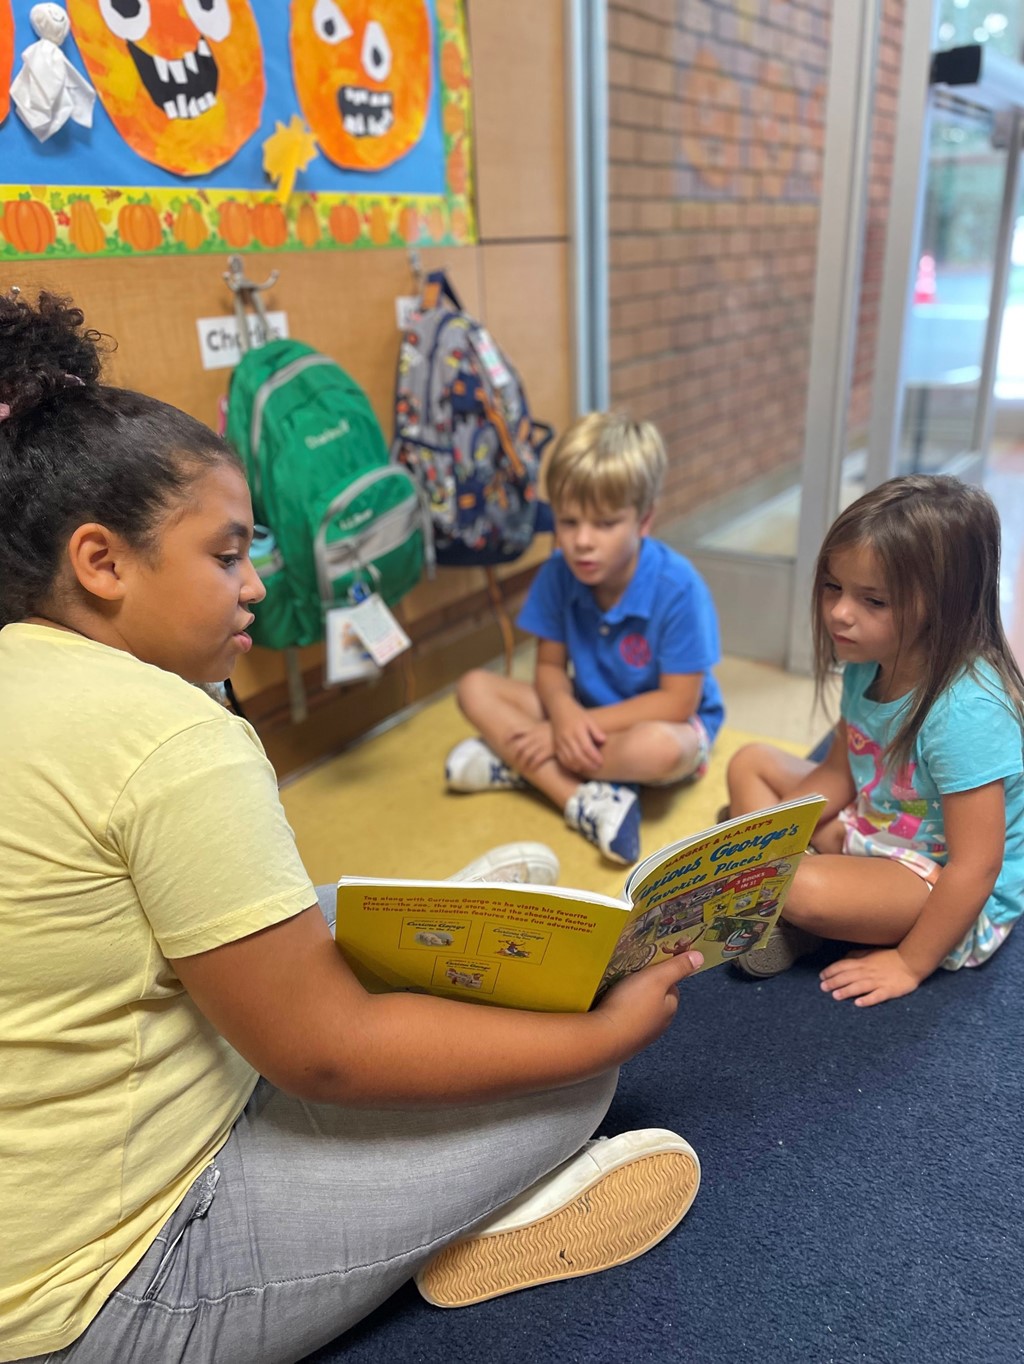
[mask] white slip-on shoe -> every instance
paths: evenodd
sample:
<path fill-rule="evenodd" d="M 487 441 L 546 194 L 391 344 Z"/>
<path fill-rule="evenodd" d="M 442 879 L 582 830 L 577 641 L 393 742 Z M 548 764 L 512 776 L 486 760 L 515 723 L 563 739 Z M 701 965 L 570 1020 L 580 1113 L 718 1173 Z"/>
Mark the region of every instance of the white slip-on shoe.
<path fill-rule="evenodd" d="M 681 1136 L 663 1129 L 644 1129 L 586 1143 L 584 1148 L 465 1237 L 437 1254 L 415 1276 L 416 1287 L 426 1300 L 439 1307 L 465 1306 L 536 1285 L 590 1274 L 634 1259 L 662 1240 L 680 1221 L 692 1205 L 700 1184 L 700 1163 L 695 1151 Z"/>
<path fill-rule="evenodd" d="M 493 790 L 524 790 L 528 783 L 515 772 L 479 737 L 472 737 L 459 742 L 448 754 L 445 765 L 445 778 L 448 789 L 455 792 L 472 793 Z"/>
<path fill-rule="evenodd" d="M 447 879 L 454 881 L 492 881 L 552 885 L 557 882 L 560 866 L 558 858 L 550 848 L 540 842 L 512 842 L 492 848 Z"/>

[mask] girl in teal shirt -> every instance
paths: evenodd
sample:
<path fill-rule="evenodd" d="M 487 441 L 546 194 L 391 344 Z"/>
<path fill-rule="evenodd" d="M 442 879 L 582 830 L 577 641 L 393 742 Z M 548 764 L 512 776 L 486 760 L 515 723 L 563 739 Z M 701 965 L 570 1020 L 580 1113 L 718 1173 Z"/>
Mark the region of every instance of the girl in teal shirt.
<path fill-rule="evenodd" d="M 1000 533 L 997 512 L 988 495 L 951 477 L 915 475 L 891 480 L 863 496 L 839 516 L 826 537 L 816 567 L 813 606 L 818 695 L 836 663 L 845 664 L 840 719 L 828 756 L 818 765 L 757 743 L 739 750 L 729 768 L 730 811 L 734 816 L 783 799 L 819 791 L 829 801 L 811 845 L 820 856 L 805 859 L 792 887 L 778 931 L 744 972 L 761 976 L 778 973 L 826 937 L 862 945 L 820 972 L 821 989 L 864 1007 L 908 994 L 936 969 L 980 965 L 996 951 L 1024 910 L 1024 681 L 1001 628 L 999 606 Z"/>

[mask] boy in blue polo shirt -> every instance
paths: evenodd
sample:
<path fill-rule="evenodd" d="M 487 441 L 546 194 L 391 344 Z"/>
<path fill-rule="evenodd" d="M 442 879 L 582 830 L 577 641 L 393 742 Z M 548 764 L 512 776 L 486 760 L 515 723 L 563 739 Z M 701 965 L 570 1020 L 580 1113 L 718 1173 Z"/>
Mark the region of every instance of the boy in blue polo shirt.
<path fill-rule="evenodd" d="M 556 444 L 546 471 L 547 493 L 555 514 L 556 552 L 536 576 L 517 623 L 539 638 L 534 685 L 483 670 L 470 671 L 456 689 L 460 707 L 482 736 L 461 741 L 446 758 L 447 788 L 461 792 L 519 789 L 529 782 L 563 810 L 567 821 L 612 860 L 632 864 L 640 853 L 640 808 L 636 786 L 668 784 L 701 776 L 725 712 L 712 669 L 720 657 L 716 611 L 707 586 L 688 560 L 647 534 L 668 460 L 657 428 L 616 413 L 592 413 L 578 420 Z"/>

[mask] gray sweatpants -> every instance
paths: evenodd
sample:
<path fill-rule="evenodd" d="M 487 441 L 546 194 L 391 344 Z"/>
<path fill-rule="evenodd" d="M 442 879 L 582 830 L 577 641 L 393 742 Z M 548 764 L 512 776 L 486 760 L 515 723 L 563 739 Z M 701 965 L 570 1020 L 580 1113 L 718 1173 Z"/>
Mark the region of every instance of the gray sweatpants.
<path fill-rule="evenodd" d="M 138 1266 L 120 1284 L 82 1336 L 65 1350 L 36 1359 L 73 1364 L 108 1364 L 112 1361 L 157 1361 L 161 1364 L 290 1364 L 337 1336 L 378 1306 L 445 1244 L 457 1238 L 580 1148 L 600 1123 L 615 1091 L 616 1071 L 576 1086 L 477 1107 L 379 1111 L 353 1110 L 301 1102 L 261 1080 L 222 1150 L 192 1186 Z M 318 891 L 327 918 L 333 917 L 334 886 Z M 422 1039 L 423 1065 L 444 1038 Z"/>

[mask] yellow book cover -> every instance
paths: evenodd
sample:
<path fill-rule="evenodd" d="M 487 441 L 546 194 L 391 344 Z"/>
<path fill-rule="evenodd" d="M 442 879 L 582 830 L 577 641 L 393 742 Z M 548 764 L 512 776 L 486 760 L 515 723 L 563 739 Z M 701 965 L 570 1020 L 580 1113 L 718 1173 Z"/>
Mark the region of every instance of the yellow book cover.
<path fill-rule="evenodd" d="M 762 945 L 780 914 L 796 869 L 825 806 L 824 798 L 813 795 L 732 820 L 671 844 L 640 862 L 629 876 L 622 899 L 576 889 L 510 883 L 429 881 L 344 877 L 338 883 L 336 941 L 366 987 L 376 990 L 406 989 L 505 1006 L 556 1012 L 586 1011 L 609 983 L 666 955 L 693 946 L 702 951 L 705 970 Z"/>

